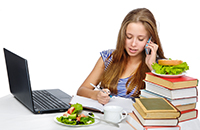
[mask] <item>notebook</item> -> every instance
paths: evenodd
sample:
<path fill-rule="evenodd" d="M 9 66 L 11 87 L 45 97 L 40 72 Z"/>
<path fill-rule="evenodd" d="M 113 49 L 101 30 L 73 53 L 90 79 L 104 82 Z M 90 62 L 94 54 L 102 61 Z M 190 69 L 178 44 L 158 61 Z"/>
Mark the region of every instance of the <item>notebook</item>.
<path fill-rule="evenodd" d="M 70 107 L 69 103 L 71 100 L 71 96 L 59 89 L 55 89 L 39 90 L 32 91 L 29 74 L 28 68 L 28 64 L 27 60 L 23 58 L 4 48 L 4 52 L 6 65 L 8 78 L 9 83 L 10 91 L 19 102 L 20 102 L 32 112 L 36 114 L 41 113 L 60 112 L 68 110 Z"/>

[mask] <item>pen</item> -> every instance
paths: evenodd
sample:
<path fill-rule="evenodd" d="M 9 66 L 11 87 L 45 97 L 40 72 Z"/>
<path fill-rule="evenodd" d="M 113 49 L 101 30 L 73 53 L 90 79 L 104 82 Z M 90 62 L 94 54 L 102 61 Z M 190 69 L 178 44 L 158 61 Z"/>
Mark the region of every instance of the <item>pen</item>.
<path fill-rule="evenodd" d="M 108 93 L 102 90 L 102 88 L 100 88 L 91 83 L 89 84 L 91 85 L 95 88 L 99 90 L 104 93 L 109 94 L 110 97 L 112 97 L 111 93 L 110 95 L 108 91 Z"/>

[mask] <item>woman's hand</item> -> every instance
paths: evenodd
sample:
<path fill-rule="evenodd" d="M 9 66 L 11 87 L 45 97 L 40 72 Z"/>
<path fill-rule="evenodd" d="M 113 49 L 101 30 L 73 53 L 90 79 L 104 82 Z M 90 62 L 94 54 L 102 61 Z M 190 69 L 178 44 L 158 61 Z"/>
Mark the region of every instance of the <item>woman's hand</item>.
<path fill-rule="evenodd" d="M 157 51 L 158 49 L 158 45 L 154 43 L 151 41 L 149 42 L 151 43 L 146 43 L 149 45 L 145 48 L 147 48 L 151 49 L 151 54 L 147 55 L 149 54 L 146 54 L 146 58 L 145 61 L 147 65 L 151 71 L 153 70 L 151 66 L 152 64 L 156 62 Z"/>
<path fill-rule="evenodd" d="M 110 98 L 108 92 L 110 90 L 106 89 L 104 89 L 102 90 L 108 93 L 104 93 L 100 91 L 99 92 L 97 95 L 97 101 L 102 104 L 105 104 L 109 102 Z"/>

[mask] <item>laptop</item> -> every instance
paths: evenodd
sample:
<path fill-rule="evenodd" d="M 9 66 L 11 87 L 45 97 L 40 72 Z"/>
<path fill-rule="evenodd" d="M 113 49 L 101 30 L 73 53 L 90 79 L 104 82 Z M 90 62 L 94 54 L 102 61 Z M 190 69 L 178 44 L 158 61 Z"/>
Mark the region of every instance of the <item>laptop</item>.
<path fill-rule="evenodd" d="M 6 63 L 8 78 L 9 83 L 10 91 L 19 102 L 20 102 L 32 112 L 36 114 L 43 113 L 60 112 L 67 111 L 70 107 L 69 103 L 71 100 L 71 96 L 64 92 L 59 89 L 38 90 L 32 91 L 31 86 L 28 68 L 28 64 L 27 60 L 19 56 L 4 48 L 5 61 Z"/>

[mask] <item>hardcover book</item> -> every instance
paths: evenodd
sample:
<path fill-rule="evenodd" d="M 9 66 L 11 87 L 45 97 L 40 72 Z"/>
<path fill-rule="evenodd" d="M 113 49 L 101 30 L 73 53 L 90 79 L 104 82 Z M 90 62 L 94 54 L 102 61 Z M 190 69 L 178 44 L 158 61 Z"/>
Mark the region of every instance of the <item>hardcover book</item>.
<path fill-rule="evenodd" d="M 141 90 L 141 93 L 140 98 L 165 98 L 169 101 L 180 111 L 182 111 L 194 109 L 196 108 L 197 97 L 185 98 L 186 97 L 179 99 L 173 99 L 167 98 L 158 94 L 151 92 L 147 90 Z"/>
<path fill-rule="evenodd" d="M 136 118 L 137 116 L 138 121 L 144 126 L 177 126 L 179 121 L 178 122 L 178 118 L 170 119 L 144 119 L 134 107 L 133 111 L 133 115 L 134 113 Z"/>
<path fill-rule="evenodd" d="M 197 87 L 184 88 L 178 89 L 170 89 L 160 85 L 153 83 L 149 81 L 145 81 L 146 87 L 145 89 L 148 91 L 155 93 L 162 96 L 166 98 L 173 99 L 171 100 L 175 99 L 188 98 L 194 97 L 197 97 Z"/>
<path fill-rule="evenodd" d="M 128 114 L 126 122 L 135 130 L 179 130 L 181 129 L 179 125 L 173 126 L 155 126 L 155 125 L 166 125 L 167 123 L 171 125 L 168 121 L 170 120 L 165 120 L 165 123 L 164 124 L 160 123 L 164 121 L 162 120 L 157 120 L 159 121 L 154 120 L 150 123 L 149 124 L 150 126 L 145 126 L 144 126 L 135 114 L 133 111 L 132 113 L 130 113 Z M 151 124 L 155 124 L 152 127 Z M 175 122 L 177 122 L 176 120 Z M 156 123 L 157 121 L 157 124 Z"/>
<path fill-rule="evenodd" d="M 180 115 L 180 111 L 175 108 L 169 101 L 164 98 L 136 98 L 136 102 L 133 105 L 135 108 L 140 114 L 144 119 L 171 119 L 178 118 Z"/>
<path fill-rule="evenodd" d="M 196 119 L 198 114 L 198 110 L 196 109 L 191 109 L 193 110 L 189 110 L 183 111 L 181 112 L 181 116 L 178 118 L 179 122 L 187 121 L 192 119 Z"/>
<path fill-rule="evenodd" d="M 155 83 L 159 85 L 161 85 L 168 88 L 173 89 L 185 88 L 190 87 L 198 86 L 198 80 L 195 78 L 194 78 L 187 76 L 183 76 L 176 78 L 168 78 L 157 76 L 150 72 L 147 72 L 146 75 L 145 80 Z"/>

